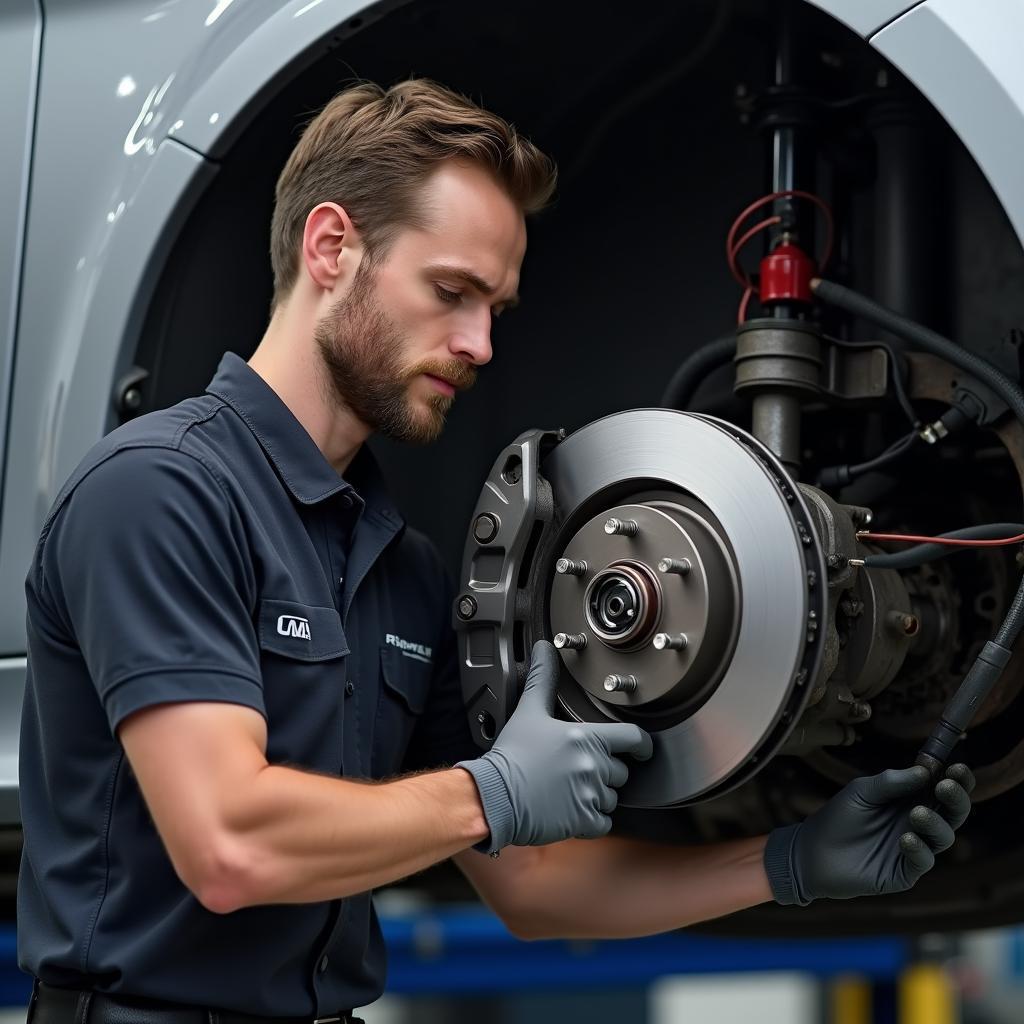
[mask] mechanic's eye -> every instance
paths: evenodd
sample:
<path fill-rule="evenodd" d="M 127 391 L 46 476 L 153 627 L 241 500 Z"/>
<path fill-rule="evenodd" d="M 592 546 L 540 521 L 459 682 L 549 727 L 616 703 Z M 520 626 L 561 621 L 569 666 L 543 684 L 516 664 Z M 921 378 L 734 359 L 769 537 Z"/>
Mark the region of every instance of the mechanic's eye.
<path fill-rule="evenodd" d="M 446 303 L 455 303 L 460 301 L 461 297 L 460 293 L 449 291 L 439 284 L 435 284 L 435 290 L 440 300 Z"/>

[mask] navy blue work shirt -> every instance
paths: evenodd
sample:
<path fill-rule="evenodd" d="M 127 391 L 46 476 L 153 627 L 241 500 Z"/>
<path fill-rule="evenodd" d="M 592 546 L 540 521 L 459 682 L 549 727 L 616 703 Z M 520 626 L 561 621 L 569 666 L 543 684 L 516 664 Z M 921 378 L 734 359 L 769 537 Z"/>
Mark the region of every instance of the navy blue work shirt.
<path fill-rule="evenodd" d="M 17 899 L 20 966 L 47 983 L 267 1015 L 322 1017 L 376 1000 L 384 988 L 385 949 L 369 893 L 329 902 L 249 907 L 222 916 L 207 910 L 179 880 L 154 826 L 115 730 L 132 712 L 166 702 L 215 701 L 250 706 L 267 719 L 267 761 L 326 774 L 377 779 L 476 756 L 461 702 L 450 613 L 450 588 L 436 550 L 422 535 L 404 526 L 365 447 L 342 479 L 274 391 L 241 358 L 228 353 L 205 394 L 136 419 L 107 435 L 88 454 L 59 494 L 45 522 L 28 577 L 28 673 L 22 724 L 20 797 L 25 840 Z"/>

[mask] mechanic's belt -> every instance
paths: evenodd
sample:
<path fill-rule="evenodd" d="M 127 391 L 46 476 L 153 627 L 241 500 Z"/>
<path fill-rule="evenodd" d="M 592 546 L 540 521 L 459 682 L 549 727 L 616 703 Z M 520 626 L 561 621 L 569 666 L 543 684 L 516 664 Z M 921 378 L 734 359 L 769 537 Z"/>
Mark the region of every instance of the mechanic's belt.
<path fill-rule="evenodd" d="M 100 992 L 63 989 L 36 982 L 29 1017 L 30 1024 L 364 1024 L 360 1019 L 352 1016 L 350 1011 L 342 1011 L 318 1018 L 306 1017 L 273 1017 L 253 1015 L 220 1009 L 198 1007 L 125 997 Z"/>

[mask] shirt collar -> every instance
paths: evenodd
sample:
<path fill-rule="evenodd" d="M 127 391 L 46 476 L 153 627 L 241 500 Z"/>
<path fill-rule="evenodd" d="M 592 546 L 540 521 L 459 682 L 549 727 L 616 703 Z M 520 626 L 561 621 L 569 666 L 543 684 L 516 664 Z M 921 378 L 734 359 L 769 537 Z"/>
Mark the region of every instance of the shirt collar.
<path fill-rule="evenodd" d="M 240 417 L 254 435 L 293 496 L 303 504 L 312 505 L 344 491 L 391 522 L 401 524 L 402 520 L 394 506 L 375 458 L 364 443 L 350 465 L 349 473 L 358 490 L 331 466 L 309 434 L 287 406 L 265 380 L 236 353 L 225 352 L 213 379 L 206 390 L 228 404 Z"/>

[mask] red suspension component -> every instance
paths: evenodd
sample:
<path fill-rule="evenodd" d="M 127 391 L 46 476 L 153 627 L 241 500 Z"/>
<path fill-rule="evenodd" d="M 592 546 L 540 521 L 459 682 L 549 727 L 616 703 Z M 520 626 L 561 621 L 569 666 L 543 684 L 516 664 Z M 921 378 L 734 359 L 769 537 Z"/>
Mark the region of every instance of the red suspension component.
<path fill-rule="evenodd" d="M 811 304 L 813 300 L 810 283 L 815 273 L 815 265 L 812 259 L 796 245 L 790 242 L 783 242 L 762 259 L 760 265 L 759 299 L 762 305 L 777 301 L 795 301 Z"/>
<path fill-rule="evenodd" d="M 781 218 L 776 215 L 761 220 L 740 236 L 740 229 L 750 215 L 778 199 L 790 197 L 810 202 L 820 210 L 824 218 L 825 236 L 821 268 L 827 264 L 831 254 L 834 234 L 832 213 L 828 205 L 819 196 L 800 190 L 782 190 L 765 196 L 752 203 L 737 217 L 729 231 L 726 243 L 726 255 L 731 274 L 745 288 L 738 315 L 740 324 L 745 320 L 750 299 L 756 295 L 761 304 L 782 301 L 812 302 L 810 282 L 817 272 L 815 263 L 801 248 L 783 236 L 783 241 L 760 262 L 759 279 L 755 284 L 739 264 L 739 252 L 754 236 L 781 223 Z"/>

